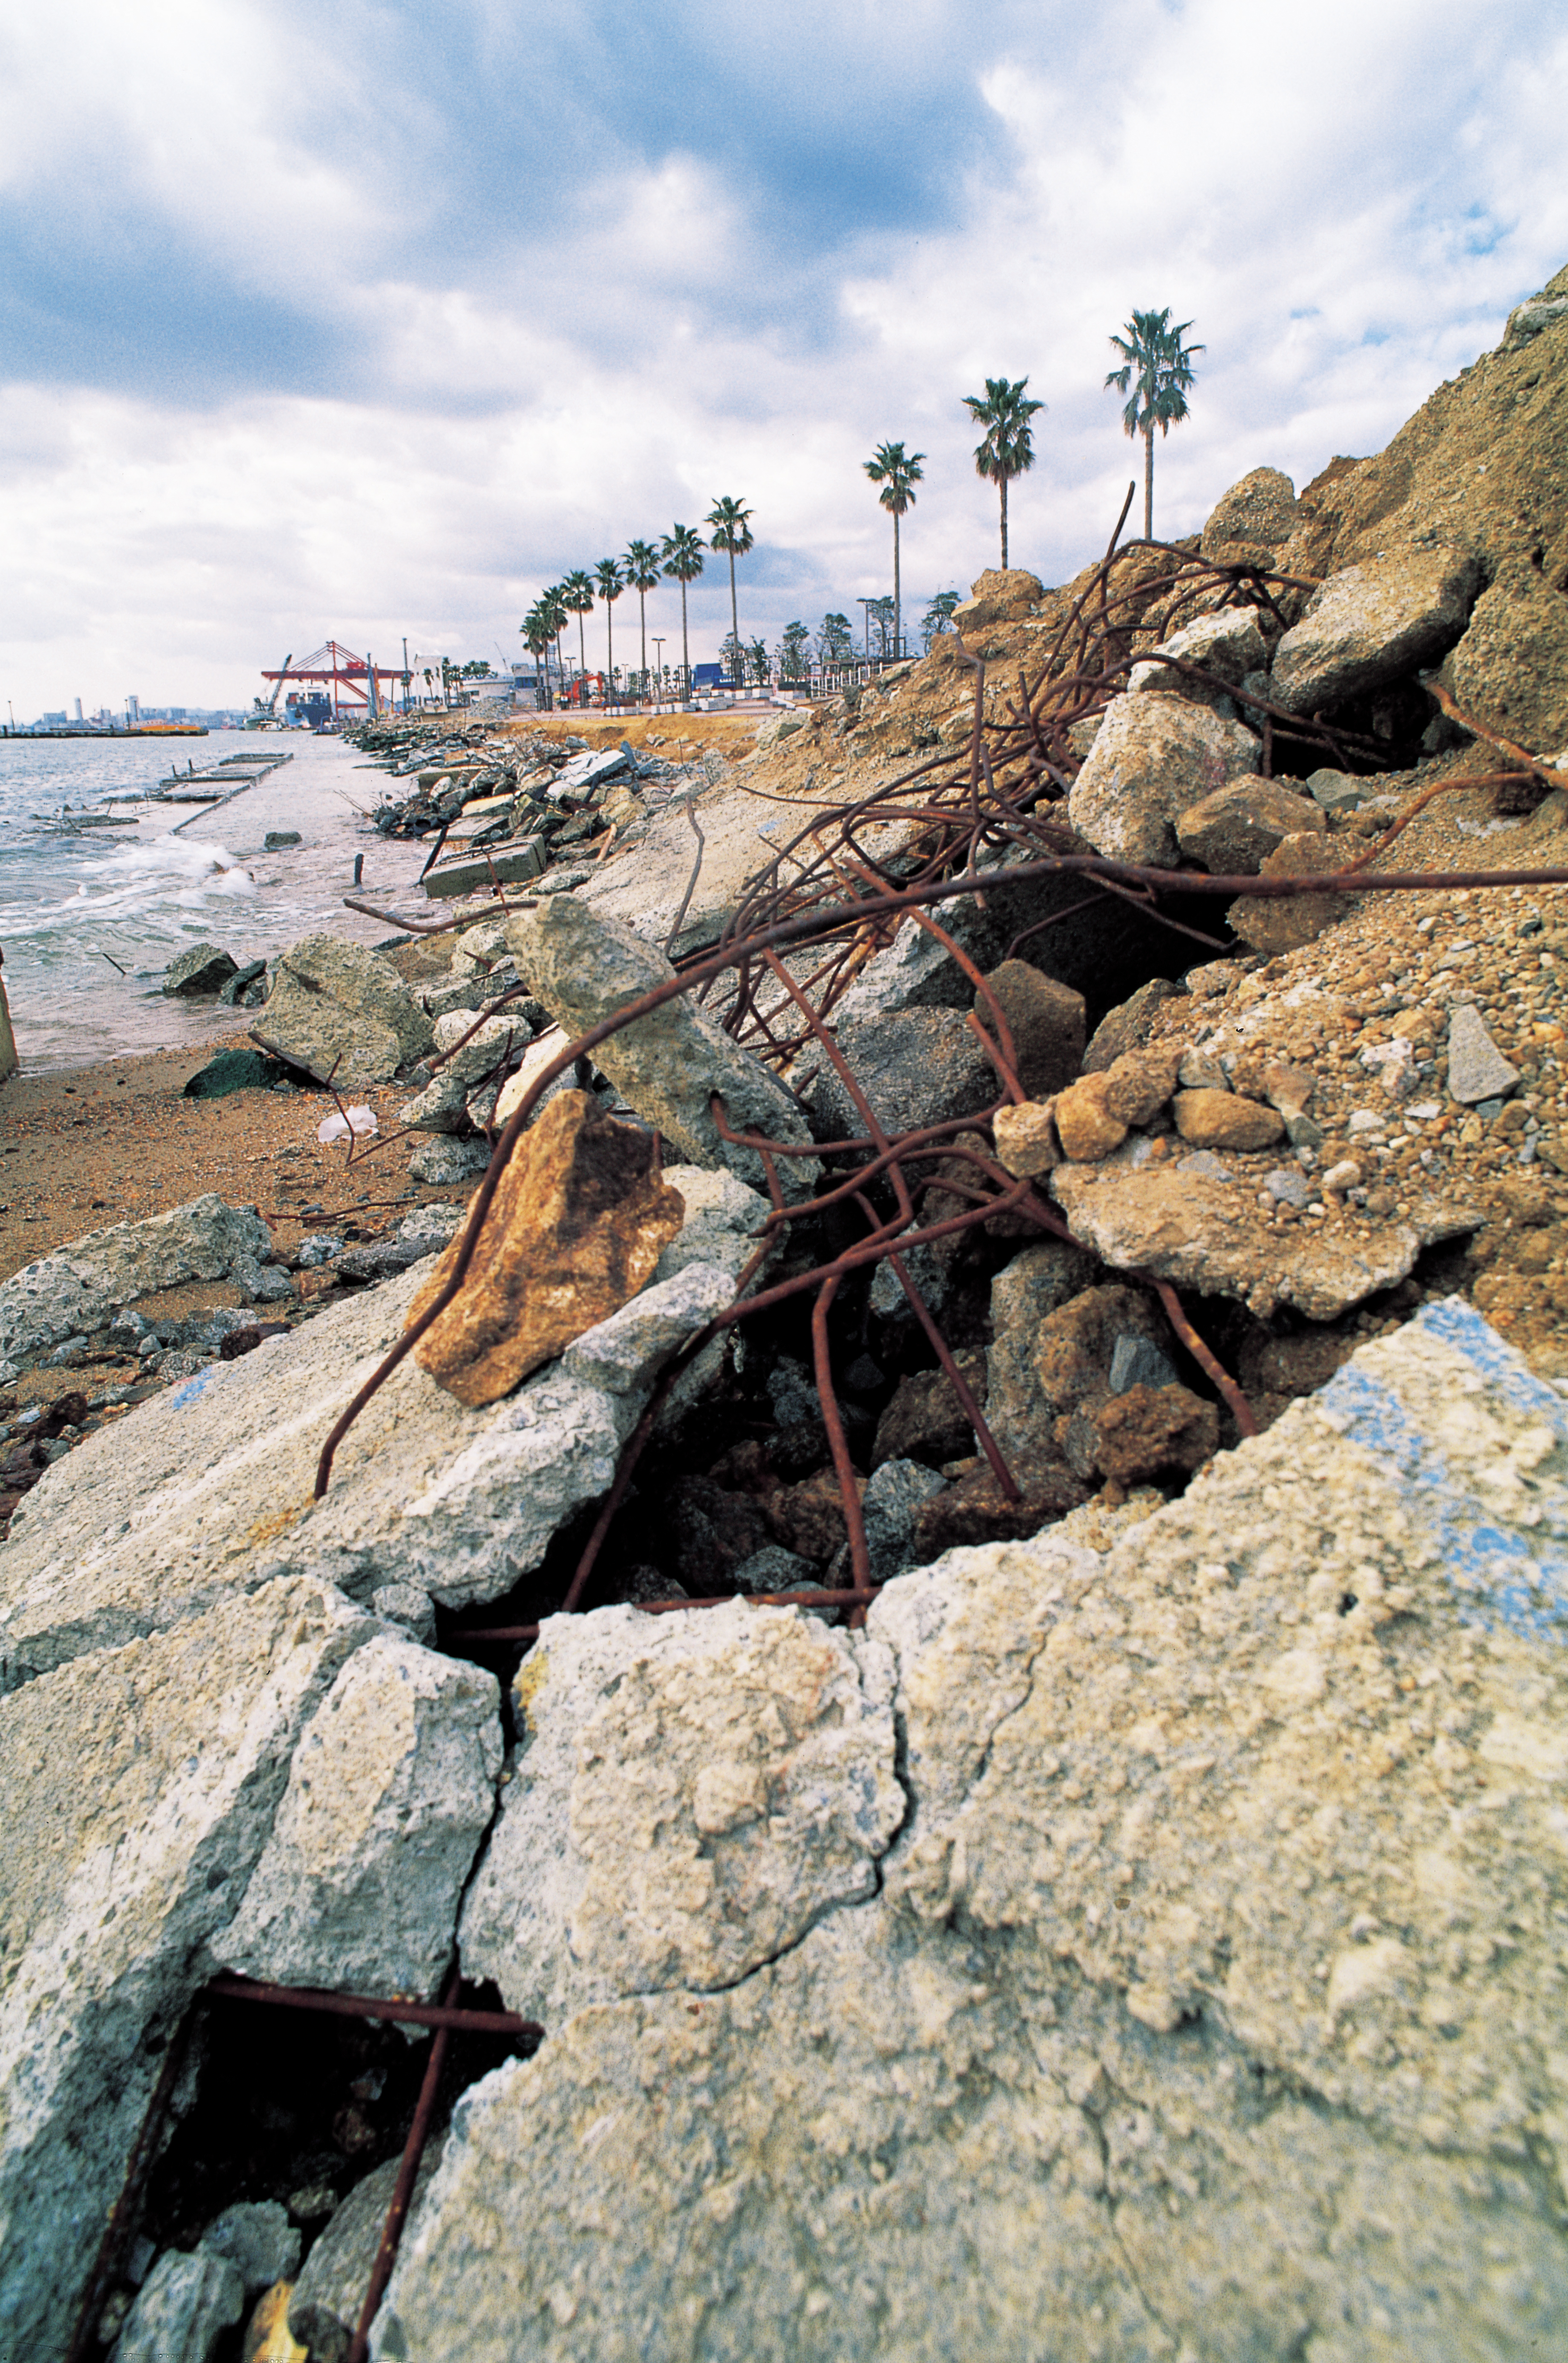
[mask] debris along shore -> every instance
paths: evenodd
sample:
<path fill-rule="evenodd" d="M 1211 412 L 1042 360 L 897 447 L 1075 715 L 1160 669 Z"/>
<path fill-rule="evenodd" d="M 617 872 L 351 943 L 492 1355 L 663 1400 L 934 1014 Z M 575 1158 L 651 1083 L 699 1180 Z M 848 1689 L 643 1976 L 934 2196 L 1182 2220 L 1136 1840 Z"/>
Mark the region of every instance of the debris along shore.
<path fill-rule="evenodd" d="M 321 1310 L 50 1459 L 0 1557 L 0 1753 L 12 1807 L 0 2180 L 0 2324 L 28 2355 L 203 2351 L 252 2310 L 317 2354 L 397 2357 L 962 2357 L 1545 2353 L 1568 2335 L 1561 2038 L 1568 1717 L 1568 1121 L 1559 973 L 1568 951 L 1568 272 L 1376 460 L 1336 463 L 1303 494 L 1259 471 L 1185 544 L 1125 544 L 1063 590 L 987 575 L 928 660 L 743 752 L 660 809 L 626 758 L 624 841 L 471 896 L 428 899 L 383 951 L 308 937 L 267 971 L 252 1044 L 346 1128 L 344 1179 L 448 1174 L 452 1210 L 361 1254 L 320 1241 Z M 21 1360 L 112 1332 L 144 1287 L 205 1255 L 261 1296 L 276 1237 L 228 1194 L 77 1244 L 0 1287 L 0 1337 Z M 530 727 L 502 796 L 520 852 L 546 768 Z M 422 2013 L 418 2051 L 385 2020 Z"/>

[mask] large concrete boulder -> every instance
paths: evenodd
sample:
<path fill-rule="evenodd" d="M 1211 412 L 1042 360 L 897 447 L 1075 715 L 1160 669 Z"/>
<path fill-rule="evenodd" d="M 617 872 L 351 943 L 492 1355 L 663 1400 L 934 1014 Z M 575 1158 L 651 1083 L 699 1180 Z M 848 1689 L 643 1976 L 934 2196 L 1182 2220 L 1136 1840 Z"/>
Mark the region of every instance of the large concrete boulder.
<path fill-rule="evenodd" d="M 1241 683 L 1248 674 L 1265 669 L 1268 656 L 1254 608 L 1227 607 L 1203 616 L 1169 637 L 1132 669 L 1128 686 L 1133 693 L 1180 695 L 1194 703 L 1214 704 L 1224 698 L 1224 692 L 1193 679 L 1164 660 L 1175 659 L 1201 668 L 1233 687 Z M 1227 702 L 1220 709 L 1233 715 L 1235 707 Z"/>
<path fill-rule="evenodd" d="M 728 1169 L 749 1186 L 766 1190 L 767 1179 L 757 1153 L 724 1141 L 709 1108 L 713 1093 L 722 1096 L 730 1128 L 806 1145 L 810 1136 L 794 1098 L 770 1071 L 736 1044 L 687 994 L 624 1027 L 595 1049 L 594 1061 L 637 1112 L 675 1143 L 692 1163 Z M 670 979 L 675 972 L 662 954 L 622 924 L 562 893 L 507 923 L 507 940 L 530 989 L 571 1039 Z M 819 1169 L 814 1159 L 793 1157 L 779 1160 L 779 1180 L 788 1198 L 812 1195 Z"/>
<path fill-rule="evenodd" d="M 1181 849 L 1217 875 L 1255 875 L 1269 854 L 1286 838 L 1307 831 L 1326 831 L 1327 816 L 1312 800 L 1280 782 L 1247 775 L 1212 792 L 1179 816 L 1175 829 Z M 1331 866 L 1332 857 L 1325 844 L 1321 858 L 1324 866 Z"/>
<path fill-rule="evenodd" d="M 299 1732 L 344 1665 L 380 1628 L 325 1584 L 295 1577 L 246 1589 L 168 1630 L 79 1656 L 0 1699 L 0 1787 L 6 1799 L 7 1840 L 0 1859 L 0 2353 L 43 2357 L 64 2353 L 71 2316 L 171 2038 L 212 1963 L 206 1949 L 231 1918 L 266 1842 Z"/>
<path fill-rule="evenodd" d="M 1560 2199 L 1568 2131 L 1560 2044 L 1568 1574 L 1568 1409 L 1469 1309 L 1451 1304 L 1359 1353 L 1330 1384 L 1099 1553 L 1062 1535 L 960 1552 L 888 1586 L 868 1628 L 893 1654 L 906 1817 L 873 1897 L 841 1904 L 775 1957 L 716 1991 L 642 1989 L 576 2012 L 538 2052 L 470 2089 L 393 2280 L 372 2344 L 382 2363 L 607 2357 L 795 2359 L 849 2353 L 867 2363 L 1022 2363 L 1057 2353 L 1096 2363 L 1312 2355 L 1316 2363 L 1546 2354 L 1568 2341 L 1568 2247 Z M 607 1614 L 599 1678 L 581 1692 L 582 1765 L 590 1767 L 616 1652 Z M 721 1925 L 736 1907 L 695 1837 L 688 1912 L 706 1887 Z M 617 1664 L 632 1681 L 647 1645 L 627 1622 Z M 612 1876 L 617 1837 L 596 1822 L 595 1876 Z M 637 1877 L 639 1819 L 617 1858 Z M 735 1620 L 740 1648 L 773 1611 Z"/>
<path fill-rule="evenodd" d="M 786 1608 L 762 1614 L 740 1601 L 699 1615 L 650 1618 L 628 1607 L 549 1623 L 517 1686 L 523 1745 L 507 1805 L 465 1907 L 462 1935 L 465 1968 L 531 1998 L 527 2011 L 554 2026 L 584 2004 L 673 1988 L 706 1991 L 731 1985 L 793 1944 L 829 1909 L 873 1892 L 878 1861 L 901 1821 L 905 1802 L 895 1775 L 890 1660 L 882 1647 Z"/>
<path fill-rule="evenodd" d="M 1397 549 L 1329 577 L 1310 597 L 1300 621 L 1284 635 L 1275 654 L 1272 676 L 1273 701 L 1292 713 L 1309 715 L 1364 694 L 1441 657 L 1463 633 L 1481 579 L 1480 563 L 1467 549 L 1441 546 Z"/>
<path fill-rule="evenodd" d="M 254 1206 L 230 1206 L 214 1192 L 161 1215 L 87 1233 L 70 1245 L 28 1265 L 0 1285 L 0 1358 L 21 1361 L 47 1352 L 66 1337 L 106 1327 L 117 1309 L 146 1294 L 195 1279 L 215 1280 L 266 1263 L 272 1255 L 271 1234 Z"/>
<path fill-rule="evenodd" d="M 1181 697 L 1128 693 L 1113 699 L 1071 791 L 1067 807 L 1073 826 L 1100 854 L 1133 863 L 1173 869 L 1182 858 L 1174 826 L 1181 814 L 1231 779 L 1255 772 L 1259 742 L 1238 723 Z"/>
<path fill-rule="evenodd" d="M 1223 494 L 1203 527 L 1200 547 L 1203 557 L 1216 563 L 1266 562 L 1289 543 L 1299 520 L 1293 480 L 1277 469 L 1263 467 L 1253 470 Z"/>
<path fill-rule="evenodd" d="M 361 1648 L 345 1667 L 300 1739 L 273 1828 L 233 1921 L 213 1947 L 223 1965 L 265 1981 L 379 1993 L 434 1994 L 449 1960 L 459 1897 L 494 1809 L 502 1750 L 498 1687 L 493 1674 L 440 1658 L 410 1642 L 383 1635 Z"/>
<path fill-rule="evenodd" d="M 1568 743 L 1568 598 L 1529 558 L 1509 559 L 1476 603 L 1467 631 L 1445 660 L 1440 675 L 1462 710 L 1482 726 L 1549 760 Z"/>
<path fill-rule="evenodd" d="M 398 1071 L 428 1054 L 435 1044 L 430 1020 L 397 971 L 380 954 L 334 937 L 315 934 L 298 941 L 278 962 L 264 1014 L 250 1032 L 259 1046 L 317 1079 L 355 1089 L 388 1082 Z"/>
<path fill-rule="evenodd" d="M 997 625 L 1025 619 L 1044 594 L 1040 579 L 1022 569 L 985 570 L 973 584 L 969 599 L 960 602 L 953 611 L 952 623 L 961 635 L 982 632 Z"/>

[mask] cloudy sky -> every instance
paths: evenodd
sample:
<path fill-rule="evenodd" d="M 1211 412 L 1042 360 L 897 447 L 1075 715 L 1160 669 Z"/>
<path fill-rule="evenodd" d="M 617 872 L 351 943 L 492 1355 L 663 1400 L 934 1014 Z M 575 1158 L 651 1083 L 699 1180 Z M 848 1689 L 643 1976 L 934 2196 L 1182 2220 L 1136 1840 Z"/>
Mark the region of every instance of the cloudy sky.
<path fill-rule="evenodd" d="M 890 528 L 860 463 L 889 437 L 928 455 L 905 539 L 906 607 L 996 562 L 995 493 L 975 477 L 963 395 L 1005 374 L 1044 399 L 1034 469 L 1011 499 L 1014 561 L 1059 581 L 1104 542 L 1138 456 L 1120 432 L 1107 338 L 1133 307 L 1170 305 L 1206 346 L 1190 419 L 1157 451 L 1156 529 L 1191 530 L 1235 477 L 1266 461 L 1306 482 L 1333 452 L 1376 449 L 1434 386 L 1496 339 L 1507 309 L 1568 260 L 1568 27 L 1555 0 L 994 0 L 983 10 L 951 0 L 75 0 L 68 17 L 13 6 L 0 28 L 0 693 L 23 718 L 68 704 L 248 702 L 263 665 L 333 637 L 383 658 L 517 654 L 519 616 L 543 584 L 736 494 L 754 511 L 757 550 L 741 564 L 742 630 L 767 635 L 891 588 Z M 719 559 L 693 594 L 693 659 L 715 653 L 728 614 Z M 674 587 L 650 598 L 650 628 L 679 639 Z M 617 653 L 630 653 L 636 599 L 619 605 Z"/>

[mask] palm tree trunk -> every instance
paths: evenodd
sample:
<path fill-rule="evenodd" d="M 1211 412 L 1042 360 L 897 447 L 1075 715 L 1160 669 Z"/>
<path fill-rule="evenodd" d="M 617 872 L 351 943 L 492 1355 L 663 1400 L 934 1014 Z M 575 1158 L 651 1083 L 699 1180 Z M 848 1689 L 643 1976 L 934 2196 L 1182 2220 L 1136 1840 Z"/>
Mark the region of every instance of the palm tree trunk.
<path fill-rule="evenodd" d="M 1152 425 L 1144 428 L 1146 450 L 1144 538 L 1152 540 L 1152 505 L 1153 448 Z"/>
<path fill-rule="evenodd" d="M 606 709 L 614 692 L 613 634 L 613 603 L 606 599 L 605 603 L 606 621 L 607 660 L 606 665 Z"/>
<path fill-rule="evenodd" d="M 895 623 L 894 653 L 895 661 L 901 654 L 901 593 L 900 571 L 899 518 L 895 509 L 893 517 L 894 526 L 895 594 Z"/>
<path fill-rule="evenodd" d="M 585 649 L 584 611 L 578 609 L 578 615 L 580 643 L 580 665 L 584 682 L 586 672 Z"/>
<path fill-rule="evenodd" d="M 1007 519 L 1007 477 L 1005 471 L 999 478 L 1000 494 L 1001 546 L 1001 569 L 1005 573 L 1008 568 Z"/>
<path fill-rule="evenodd" d="M 639 590 L 640 639 L 641 674 L 644 695 L 648 690 L 648 672 L 646 654 L 647 638 L 646 630 L 646 594 Z"/>
<path fill-rule="evenodd" d="M 734 660 L 738 683 L 744 670 L 739 634 L 734 548 L 731 542 L 728 551 L 731 590 L 732 616 L 732 638 L 735 652 Z"/>
<path fill-rule="evenodd" d="M 684 579 L 681 583 L 683 627 L 683 704 L 690 698 L 690 672 L 687 626 L 687 585 Z"/>

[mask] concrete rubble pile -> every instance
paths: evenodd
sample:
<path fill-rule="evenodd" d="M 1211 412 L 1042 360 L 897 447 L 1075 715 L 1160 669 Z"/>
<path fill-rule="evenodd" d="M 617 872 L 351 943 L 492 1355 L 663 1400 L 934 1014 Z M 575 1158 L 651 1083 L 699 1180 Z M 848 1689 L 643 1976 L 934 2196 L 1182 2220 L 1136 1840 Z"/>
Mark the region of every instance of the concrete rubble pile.
<path fill-rule="evenodd" d="M 436 1994 L 451 1961 L 547 2034 L 442 2106 L 371 2344 L 383 2363 L 702 2357 L 1351 2363 L 1554 2353 L 1568 2341 L 1568 1070 L 1560 887 L 1231 902 L 1219 958 L 1069 877 L 1027 880 L 1002 842 L 930 929 L 892 925 L 829 1014 L 855 1091 L 819 1039 L 770 1063 L 726 1031 L 729 981 L 642 1014 L 539 1095 L 467 1265 L 458 1201 L 371 1240 L 309 1235 L 283 1264 L 255 1213 L 217 1200 L 92 1235 L 0 1284 L 0 1355 L 68 1362 L 113 1332 L 180 1381 L 107 1433 L 39 1445 L 0 1559 L 0 1769 L 13 1824 L 0 1874 L 0 2354 L 58 2358 L 169 2043 L 215 1973 L 381 1997 Z M 1414 866 L 1560 867 L 1568 843 L 1568 272 L 1376 460 L 1335 461 L 1305 493 L 1262 469 L 1223 496 L 1191 552 L 1283 579 L 1262 605 L 1170 588 L 1168 555 L 1119 553 L 1121 683 L 1076 735 L 1058 815 L 1078 847 L 1188 877 L 1338 872 L 1429 785 L 1446 792 L 1401 841 Z M 697 885 L 680 775 L 628 748 L 376 726 L 406 796 L 380 824 L 405 836 L 476 826 L 450 865 L 533 862 L 523 904 L 375 952 L 314 936 L 271 965 L 252 1038 L 298 1077 L 401 1089 L 417 1177 L 465 1194 L 528 1090 L 574 1038 L 653 992 L 746 910 L 780 800 L 844 805 L 974 729 L 975 680 L 949 635 L 919 663 L 762 731 L 749 761 L 708 782 Z M 101 2324 L 120 2363 L 249 2341 L 345 2356 L 396 2175 L 395 2147 L 343 2152 L 327 2189 L 245 2195 L 139 2256 Z M 817 1385 L 810 1295 L 716 1330 L 749 1266 L 759 1286 L 822 1270 L 862 1231 L 810 1207 L 867 1131 L 943 1126 L 918 1219 L 962 1215 L 975 1158 L 1035 1193 L 1058 1231 L 1011 1207 L 908 1250 L 947 1368 L 885 1263 L 847 1277 L 827 1333 L 839 1434 Z M 954 619 L 990 672 L 982 718 L 1082 592 L 987 573 Z M 246 1301 L 165 1337 L 136 1303 L 188 1277 L 228 1281 Z M 639 1423 L 651 1431 L 580 1613 L 558 1612 Z M 1340 729 L 1359 765 L 1266 775 L 1282 747 L 1295 717 Z M 878 1592 L 867 1615 L 765 1600 L 849 1584 L 854 1496 Z M 1540 760 L 1511 807 L 1472 787 L 1503 760 L 1450 712 Z M 464 1632 L 489 1615 L 539 1636 L 499 1678 Z M 412 1345 L 345 1434 L 318 1499 L 321 1445 L 392 1348 Z M 1006 1032 L 1024 1096 L 1003 1095 L 982 1035 Z M 200 2113 L 200 2061 L 172 2097 L 176 2125 Z M 895 877 L 911 828 L 865 836 Z"/>

